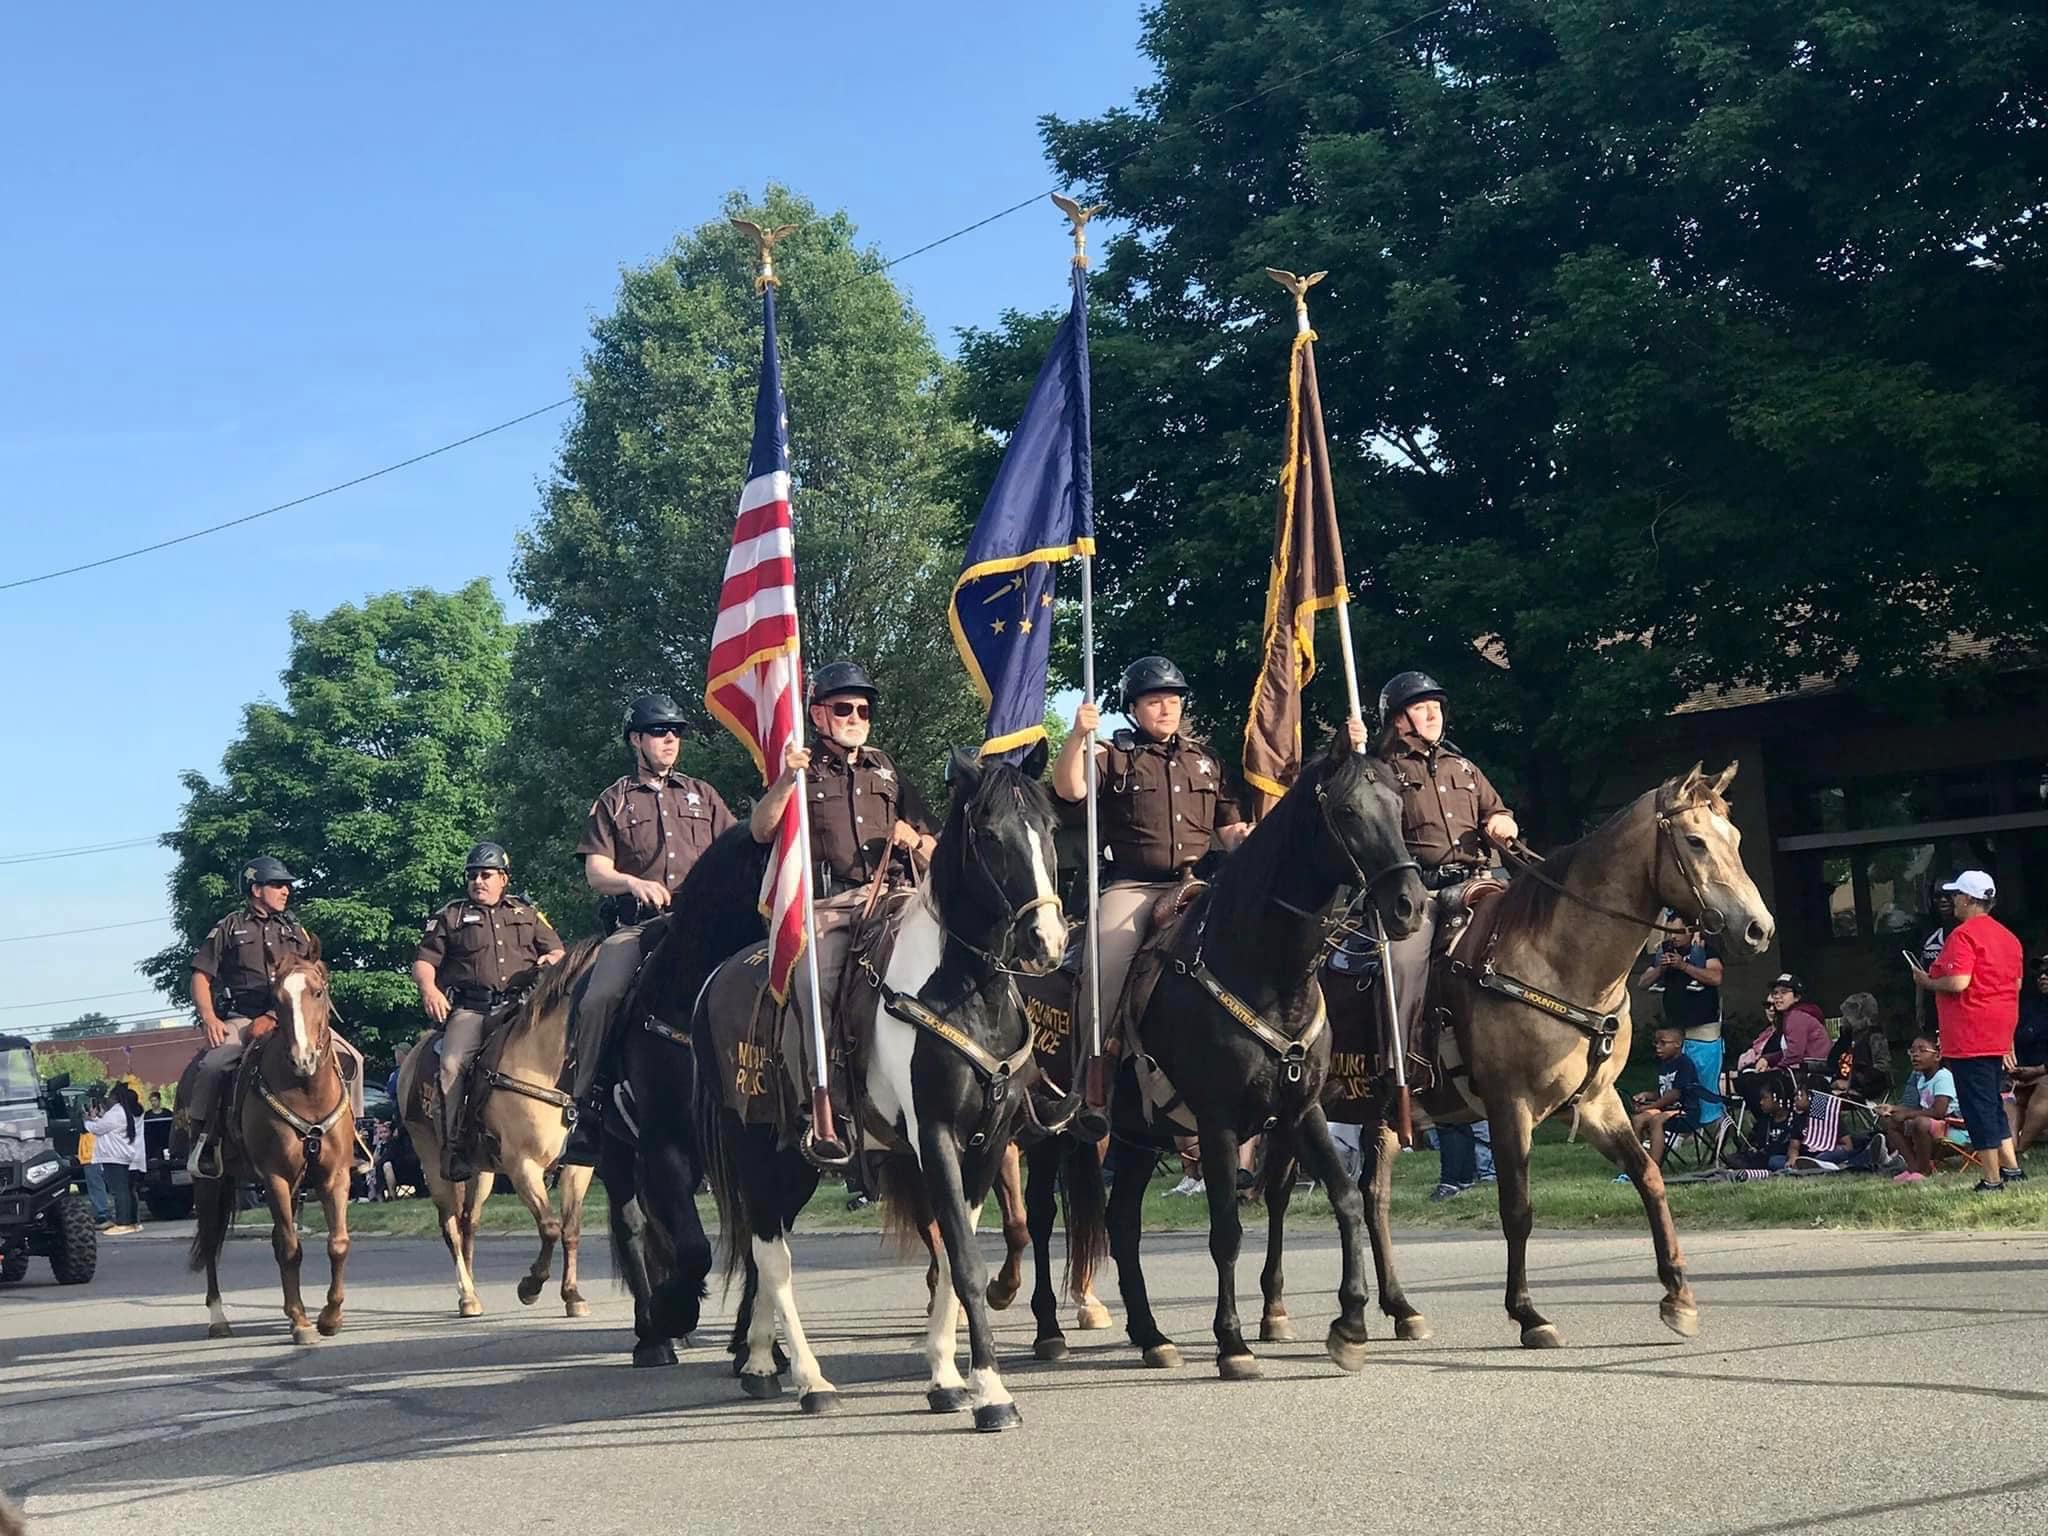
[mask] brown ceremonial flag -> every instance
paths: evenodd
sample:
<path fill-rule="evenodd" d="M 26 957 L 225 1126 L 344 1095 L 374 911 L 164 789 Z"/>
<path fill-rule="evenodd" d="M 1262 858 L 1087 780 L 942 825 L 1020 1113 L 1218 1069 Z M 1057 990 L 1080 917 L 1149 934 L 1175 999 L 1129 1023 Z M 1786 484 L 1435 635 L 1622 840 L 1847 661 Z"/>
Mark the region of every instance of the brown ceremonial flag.
<path fill-rule="evenodd" d="M 1314 331 L 1302 329 L 1294 339 L 1290 368 L 1286 460 L 1282 470 L 1275 540 L 1263 630 L 1262 667 L 1253 694 L 1245 733 L 1243 763 L 1247 780 L 1262 796 L 1262 810 L 1268 810 L 1294 781 L 1301 764 L 1301 691 L 1315 673 L 1314 614 L 1346 600 L 1347 593 L 1313 353 Z"/>

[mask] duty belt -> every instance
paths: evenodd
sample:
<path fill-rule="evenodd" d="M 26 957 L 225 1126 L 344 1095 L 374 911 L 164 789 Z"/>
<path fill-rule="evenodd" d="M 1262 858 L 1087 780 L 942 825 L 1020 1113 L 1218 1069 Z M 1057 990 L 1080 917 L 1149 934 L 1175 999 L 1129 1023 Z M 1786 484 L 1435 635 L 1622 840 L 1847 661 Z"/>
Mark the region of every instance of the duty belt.
<path fill-rule="evenodd" d="M 474 985 L 458 985 L 449 989 L 449 995 L 458 1007 L 477 1012 L 488 1013 L 505 1001 L 508 994 L 488 988 Z"/>
<path fill-rule="evenodd" d="M 1426 888 L 1436 892 L 1460 885 L 1487 872 L 1488 866 L 1457 863 L 1446 863 L 1419 871 L 1420 877 Z"/>

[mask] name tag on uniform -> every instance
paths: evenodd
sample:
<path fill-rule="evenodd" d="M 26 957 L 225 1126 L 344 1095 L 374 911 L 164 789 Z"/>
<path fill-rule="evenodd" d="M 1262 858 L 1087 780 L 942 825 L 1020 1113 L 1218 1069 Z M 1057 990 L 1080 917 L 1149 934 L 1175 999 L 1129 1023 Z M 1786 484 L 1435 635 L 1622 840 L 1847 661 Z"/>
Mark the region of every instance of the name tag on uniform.
<path fill-rule="evenodd" d="M 461 919 L 462 924 L 477 924 L 483 921 L 482 914 L 473 911 L 465 913 Z"/>

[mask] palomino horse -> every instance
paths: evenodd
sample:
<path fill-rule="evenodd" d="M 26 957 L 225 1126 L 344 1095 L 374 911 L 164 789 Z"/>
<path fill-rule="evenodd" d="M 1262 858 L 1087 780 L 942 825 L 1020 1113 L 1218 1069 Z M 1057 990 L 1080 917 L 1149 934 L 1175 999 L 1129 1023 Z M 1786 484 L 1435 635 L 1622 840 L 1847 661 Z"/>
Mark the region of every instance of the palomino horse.
<path fill-rule="evenodd" d="M 294 1343 L 307 1345 L 342 1328 L 344 1268 L 349 1247 L 347 1208 L 355 1136 L 348 1089 L 342 1078 L 330 1025 L 329 978 L 315 939 L 311 956 L 285 961 L 271 978 L 274 1012 L 255 1020 L 239 1067 L 221 1178 L 194 1174 L 195 1227 L 189 1266 L 206 1270 L 211 1339 L 231 1334 L 220 1296 L 218 1260 L 234 1210 L 234 1193 L 244 1176 L 260 1182 L 273 1217 L 273 1243 Z M 300 1279 L 303 1251 L 294 1208 L 302 1187 L 316 1192 L 324 1212 L 331 1275 L 326 1302 L 314 1324 L 303 1309 Z"/>
<path fill-rule="evenodd" d="M 1737 769 L 1732 764 L 1711 780 L 1696 767 L 1641 796 L 1590 834 L 1520 874 L 1492 913 L 1482 912 L 1456 953 L 1450 1011 L 1455 1043 L 1469 1074 L 1468 1106 L 1490 1122 L 1501 1220 L 1508 1247 L 1506 1308 L 1529 1348 L 1556 1347 L 1560 1333 L 1534 1306 L 1527 1283 L 1526 1252 L 1532 1221 L 1528 1161 L 1533 1127 L 1575 1101 L 1578 1131 L 1632 1180 L 1646 1208 L 1663 1296 L 1659 1317 L 1686 1338 L 1696 1334 L 1699 1321 L 1660 1171 L 1631 1130 L 1629 1112 L 1614 1085 L 1631 1049 L 1628 978 L 1662 908 L 1693 915 L 1755 955 L 1770 945 L 1775 922 L 1745 869 L 1724 794 Z M 1402 1320 L 1404 1338 L 1426 1336 L 1426 1325 L 1405 1297 L 1393 1265 L 1387 1219 L 1395 1139 L 1386 1127 L 1384 1094 L 1363 1123 L 1361 1183 L 1371 1188 L 1367 1218 L 1385 1309 Z"/>
<path fill-rule="evenodd" d="M 440 1228 L 456 1268 L 459 1316 L 476 1317 L 484 1311 L 474 1283 L 474 1246 L 478 1224 L 497 1171 L 508 1177 L 536 1225 L 541 1247 L 528 1273 L 517 1283 L 520 1302 L 534 1304 L 547 1284 L 557 1242 L 564 1252 L 560 1295 L 568 1317 L 584 1317 L 590 1310 L 578 1287 L 578 1261 L 583 1201 L 593 1173 L 588 1166 L 562 1166 L 558 1177 L 559 1214 L 552 1203 L 544 1179 L 560 1159 L 569 1136 L 568 1097 L 560 1088 L 574 993 L 596 954 L 598 940 L 582 940 L 556 963 L 543 969 L 531 991 L 487 1037 L 472 1068 L 474 1085 L 466 1117 L 482 1132 L 483 1148 L 474 1178 L 452 1183 L 444 1178 L 439 1121 L 425 1089 L 439 1069 L 431 1032 L 423 1033 L 400 1071 L 399 1104 L 440 1217 Z"/>
<path fill-rule="evenodd" d="M 1305 765 L 1298 781 L 1234 852 L 1161 941 L 1158 984 L 1137 1016 L 1139 1043 L 1191 1113 L 1199 1136 L 1219 1294 L 1214 1321 L 1220 1375 L 1230 1380 L 1259 1373 L 1239 1326 L 1234 1272 L 1241 1239 L 1236 1184 L 1240 1139 L 1263 1131 L 1283 1168 L 1298 1154 L 1328 1189 L 1343 1245 L 1340 1310 L 1325 1341 L 1332 1360 L 1349 1372 L 1363 1367 L 1366 1340 L 1363 1212 L 1360 1192 L 1342 1166 L 1318 1099 L 1331 1057 L 1318 971 L 1329 938 L 1345 921 L 1345 897 L 1353 889 L 1375 905 L 1390 934 L 1412 933 L 1428 895 L 1402 840 L 1399 800 L 1376 764 L 1338 740 Z M 1118 1139 L 1107 1222 L 1131 1339 L 1152 1367 L 1178 1366 L 1181 1353 L 1156 1325 L 1140 1263 L 1141 1200 L 1164 1129 L 1147 1126 L 1137 1072 L 1129 1064 L 1119 1078 L 1115 1109 Z M 1294 1337 L 1281 1296 L 1280 1239 L 1291 1179 L 1281 1179 L 1267 1191 L 1272 1238 L 1264 1282 L 1263 1340 Z"/>
<path fill-rule="evenodd" d="M 862 1085 L 869 1132 L 886 1127 L 894 1146 L 883 1168 L 884 1202 L 893 1218 L 915 1230 L 937 1223 L 953 1283 L 932 1293 L 926 1327 L 927 1403 L 937 1413 L 971 1409 L 976 1429 L 1001 1430 L 1021 1421 L 998 1372 L 986 1298 L 987 1268 L 973 1235 L 1003 1150 L 1021 1121 L 1030 1074 L 1030 1026 L 1010 973 L 1047 971 L 1059 962 L 1066 932 L 1055 887 L 1054 813 L 1038 778 L 1046 754 L 1042 743 L 1021 768 L 954 755 L 951 805 L 927 878 L 903 904 L 886 964 L 857 997 L 867 1046 L 853 1065 Z M 805 1412 L 830 1412 L 838 1394 L 819 1366 L 797 1312 L 787 1234 L 817 1185 L 818 1174 L 796 1147 L 778 1146 L 778 1126 L 749 1122 L 714 1043 L 715 1035 L 744 1030 L 760 989 L 754 951 L 720 966 L 697 1003 L 692 1031 L 699 1051 L 699 1130 L 717 1203 L 728 1278 L 738 1266 L 743 1242 L 759 1274 L 760 1296 L 741 1347 L 740 1380 L 750 1397 L 779 1393 L 774 1349 L 776 1321 L 781 1322 Z M 967 1311 L 972 1383 L 963 1381 L 955 1363 L 955 1307 Z"/>

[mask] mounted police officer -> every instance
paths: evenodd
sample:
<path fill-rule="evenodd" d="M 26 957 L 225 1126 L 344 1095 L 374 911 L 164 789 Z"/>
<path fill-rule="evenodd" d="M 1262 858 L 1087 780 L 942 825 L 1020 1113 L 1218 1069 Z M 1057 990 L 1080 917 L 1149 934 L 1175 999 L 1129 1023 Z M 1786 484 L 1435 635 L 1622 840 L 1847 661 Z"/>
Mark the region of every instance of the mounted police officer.
<path fill-rule="evenodd" d="M 1100 989 L 1106 1034 L 1132 961 L 1144 940 L 1151 905 L 1213 848 L 1235 848 L 1251 828 L 1225 781 L 1223 764 L 1205 742 L 1181 733 L 1189 684 L 1179 667 L 1162 656 L 1145 656 L 1131 663 L 1122 674 L 1121 699 L 1134 727 L 1117 731 L 1107 744 L 1095 741 L 1100 715 L 1093 700 L 1083 700 L 1051 774 L 1055 797 L 1076 804 L 1086 796 L 1085 747 L 1092 742 L 1098 765 L 1098 829 L 1105 861 L 1099 913 L 1101 968 Z"/>
<path fill-rule="evenodd" d="M 316 955 L 317 944 L 288 908 L 294 877 L 279 859 L 264 854 L 251 859 L 240 872 L 245 904 L 216 923 L 191 959 L 190 992 L 209 1047 L 194 1078 L 186 1109 L 187 1120 L 198 1140 L 192 1156 L 197 1164 L 224 1130 L 227 1107 L 223 1088 L 238 1064 L 251 1022 L 275 1009 L 271 991 L 272 976 L 283 962 Z"/>
<path fill-rule="evenodd" d="M 469 1178 L 474 1171 L 456 1152 L 465 1070 L 481 1044 L 487 1015 L 508 998 L 511 979 L 534 965 L 548 966 L 560 960 L 565 946 L 543 914 L 527 898 L 507 893 L 511 863 L 503 846 L 485 840 L 471 848 L 465 862 L 467 895 L 440 908 L 427 921 L 411 969 L 427 1015 L 443 1030 L 438 1083 L 441 1100 L 440 1140 L 444 1175 L 452 1182 Z"/>
<path fill-rule="evenodd" d="M 1380 691 L 1378 712 L 1382 731 L 1374 752 L 1392 770 L 1402 802 L 1403 834 L 1427 887 L 1437 894 L 1424 906 L 1421 923 L 1411 935 L 1391 943 L 1391 956 L 1403 1028 L 1412 1049 L 1423 1010 L 1430 960 L 1440 917 L 1468 880 L 1494 864 L 1493 846 L 1505 846 L 1518 836 L 1517 821 L 1483 771 L 1444 736 L 1446 689 L 1425 672 L 1411 670 L 1395 674 Z"/>
<path fill-rule="evenodd" d="M 821 665 L 813 675 L 808 705 L 812 734 L 809 746 L 791 742 L 780 773 L 751 810 L 750 829 L 757 842 L 771 844 L 800 772 L 808 772 L 809 849 L 813 865 L 814 931 L 821 997 L 829 1014 L 835 1003 L 853 926 L 878 871 L 888 885 L 909 881 L 928 863 L 936 844 L 931 819 L 916 787 L 901 776 L 891 758 L 868 742 L 880 694 L 865 668 L 852 660 Z"/>
<path fill-rule="evenodd" d="M 583 858 L 586 883 L 599 895 L 599 926 L 610 935 L 599 948 L 575 1007 L 573 1034 L 577 1063 L 573 1092 L 579 1103 L 602 1097 L 597 1081 L 605 1036 L 654 939 L 648 920 L 669 910 L 674 893 L 711 842 L 736 823 L 724 800 L 709 783 L 674 770 L 687 720 L 672 698 L 663 692 L 637 696 L 626 709 L 621 736 L 634 753 L 635 769 L 606 789 L 593 803 L 576 853 Z M 596 1116 L 579 1125 L 571 1155 L 587 1153 Z"/>

